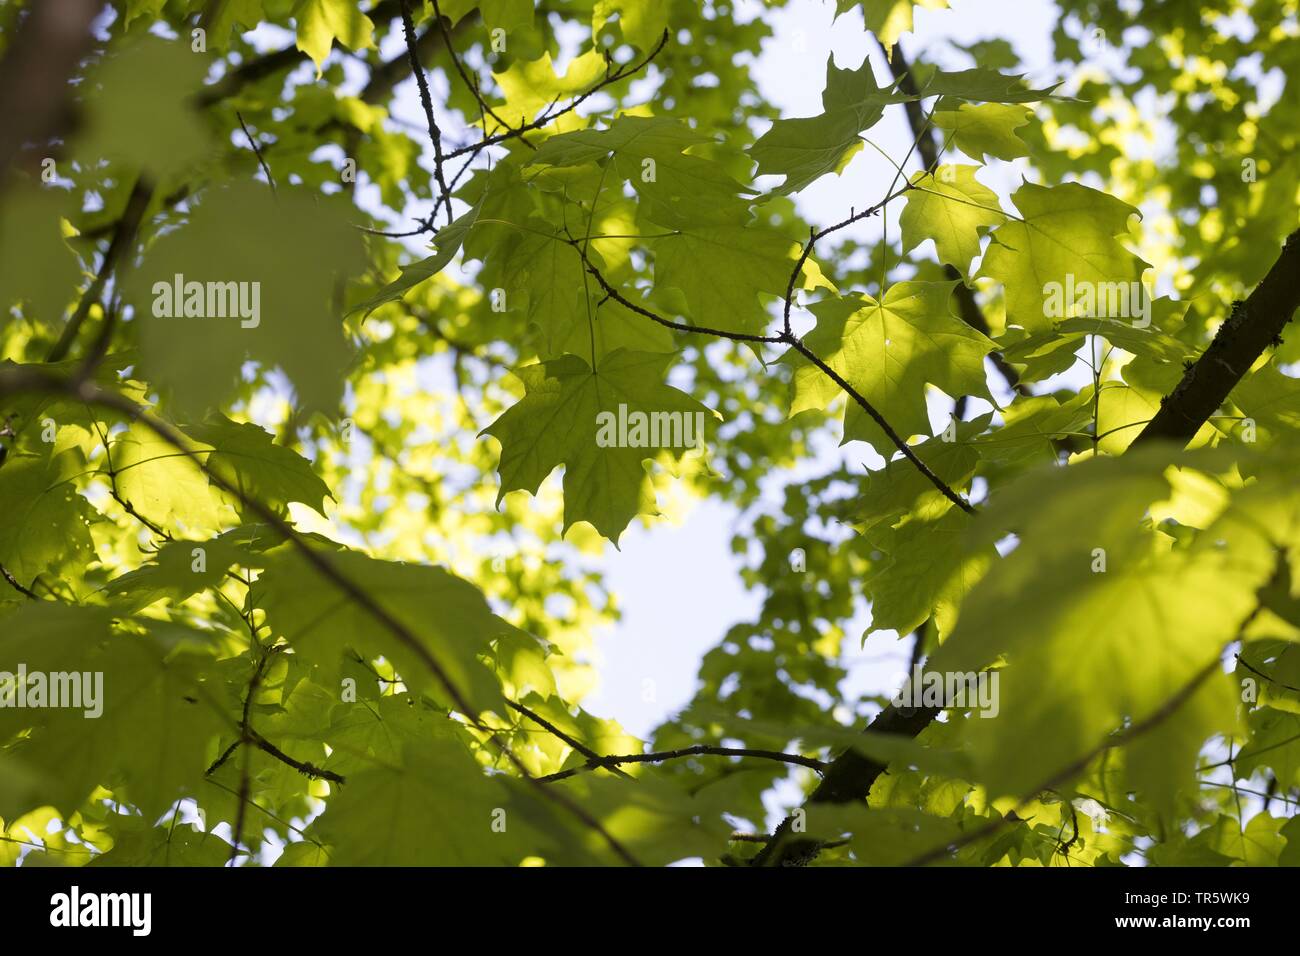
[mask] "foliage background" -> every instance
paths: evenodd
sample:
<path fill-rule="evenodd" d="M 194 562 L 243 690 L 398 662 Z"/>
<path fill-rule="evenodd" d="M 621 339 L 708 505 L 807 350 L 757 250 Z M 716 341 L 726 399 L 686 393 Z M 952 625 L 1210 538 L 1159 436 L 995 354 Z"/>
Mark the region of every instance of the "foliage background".
<path fill-rule="evenodd" d="M 109 701 L 100 723 L 54 711 L 0 710 L 0 852 L 9 862 L 70 864 L 763 862 L 1073 865 L 1293 863 L 1300 748 L 1297 636 L 1294 347 L 1276 335 L 1296 308 L 1296 203 L 1293 3 L 1058 4 L 1051 77 L 1026 69 L 1005 37 L 961 47 L 925 35 L 947 4 L 898 1 L 836 2 L 835 31 L 869 31 L 868 61 L 828 64 L 826 97 L 801 120 L 764 99 L 754 65 L 764 46 L 802 52 L 808 40 L 781 4 L 561 2 L 411 4 L 410 41 L 430 83 L 431 132 L 409 58 L 400 2 L 328 0 L 132 0 L 49 6 L 88 23 L 65 76 L 37 87 L 39 5 L 8 3 L 0 15 L 11 130 L 1 145 L 0 296 L 4 298 L 3 666 L 104 671 Z M 741 579 L 762 604 L 704 655 L 689 702 L 643 741 L 579 706 L 592 690 L 591 636 L 620 619 L 605 557 L 632 520 L 654 527 L 702 500 L 738 508 Z M 1004 665 L 999 717 L 902 712 L 845 678 L 863 628 L 942 669 Z M 607 387 L 648 409 L 711 409 L 706 455 L 596 450 L 585 436 Z M 178 272 L 262 282 L 263 325 L 157 319 L 148 312 L 153 280 Z M 1150 329 L 1108 318 L 1045 318 L 1042 286 L 1068 273 L 1102 282 L 1145 278 L 1157 295 Z M 1210 402 L 1189 430 L 1161 400 Z M 801 244 L 848 215 L 872 227 L 827 233 L 803 262 Z M 864 166 L 878 172 L 863 195 L 843 189 Z M 1196 361 L 1227 316 L 1221 356 Z"/>

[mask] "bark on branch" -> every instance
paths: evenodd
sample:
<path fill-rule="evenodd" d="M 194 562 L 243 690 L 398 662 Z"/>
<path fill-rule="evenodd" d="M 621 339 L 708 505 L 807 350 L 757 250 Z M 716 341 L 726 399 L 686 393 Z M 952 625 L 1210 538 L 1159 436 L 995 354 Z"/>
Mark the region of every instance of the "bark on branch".
<path fill-rule="evenodd" d="M 1222 324 L 1210 345 L 1173 390 L 1161 403 L 1159 410 L 1134 441 L 1134 445 L 1157 439 L 1171 440 L 1186 444 L 1227 399 L 1233 388 L 1270 345 L 1278 344 L 1282 331 L 1300 306 L 1300 229 L 1286 239 L 1281 253 L 1263 280 L 1245 300 L 1235 303 L 1231 314 Z"/>
<path fill-rule="evenodd" d="M 103 7 L 103 0 L 44 0 L 31 6 L 24 23 L 12 40 L 0 67 L 0 188 L 25 143 L 47 139 L 60 125 L 66 113 L 71 91 L 69 82 L 81 60 L 93 47 L 92 23 Z"/>

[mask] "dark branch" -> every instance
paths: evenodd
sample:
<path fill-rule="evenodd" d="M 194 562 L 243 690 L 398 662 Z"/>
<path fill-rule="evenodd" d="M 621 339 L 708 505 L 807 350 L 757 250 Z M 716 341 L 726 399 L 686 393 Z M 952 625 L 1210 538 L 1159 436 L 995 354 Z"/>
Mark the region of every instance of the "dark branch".
<path fill-rule="evenodd" d="M 291 767 L 307 777 L 314 779 L 325 779 L 342 785 L 346 783 L 345 777 L 335 772 L 319 768 L 308 762 L 297 760 L 289 756 L 267 740 L 260 733 L 249 727 L 250 741 L 262 751 Z"/>
<path fill-rule="evenodd" d="M 275 181 L 264 157 L 259 142 L 250 131 L 241 113 L 236 110 L 236 116 L 240 125 L 254 152 L 260 167 L 265 175 L 273 195 L 277 195 L 277 189 Z"/>
<path fill-rule="evenodd" d="M 4 188 L 9 170 L 25 144 L 45 140 L 56 134 L 66 115 L 72 92 L 69 82 L 82 59 L 93 47 L 92 23 L 104 5 L 103 0 L 44 0 L 28 7 L 27 14 L 15 36 L 10 38 L 5 56 L 0 62 L 0 191 Z"/>
<path fill-rule="evenodd" d="M 81 299 L 75 312 L 64 328 L 59 338 L 46 355 L 46 362 L 55 363 L 64 359 L 94 304 L 99 303 L 107 281 L 134 240 L 153 195 L 153 185 L 142 175 L 132 189 L 122 216 L 118 220 L 108 247 L 93 281 Z M 106 313 L 104 325 L 87 359 L 87 368 L 93 368 L 107 352 L 112 330 L 111 315 Z"/>
<path fill-rule="evenodd" d="M 417 52 L 417 43 L 414 26 L 409 7 L 409 0 L 401 0 L 401 15 L 407 51 L 412 72 L 416 79 L 421 103 L 427 121 L 429 136 L 434 149 L 435 159 L 435 177 L 441 192 L 441 202 L 445 205 L 448 223 L 454 218 L 451 202 L 451 197 L 443 169 L 445 158 L 443 153 L 441 133 L 435 115 L 427 80 Z"/>
<path fill-rule="evenodd" d="M 1300 229 L 1285 239 L 1281 253 L 1263 280 L 1244 301 L 1237 302 L 1200 359 L 1188 369 L 1174 390 L 1162 400 L 1159 410 L 1134 441 L 1134 445 L 1160 439 L 1186 444 L 1229 397 L 1231 391 L 1269 346 L 1278 344 L 1281 333 L 1300 306 Z"/>
<path fill-rule="evenodd" d="M 478 82 L 469 75 L 454 47 L 450 31 L 441 11 L 438 0 L 433 0 L 434 18 L 454 67 L 483 112 L 490 116 L 507 131 L 512 131 L 510 124 L 497 113 L 482 95 Z M 530 149 L 538 148 L 524 137 L 521 132 L 516 134 L 522 143 Z M 485 139 L 488 135 L 485 128 L 483 132 Z"/>
<path fill-rule="evenodd" d="M 38 596 L 30 589 L 21 583 L 6 566 L 0 564 L 0 576 L 12 587 L 21 594 L 32 600 L 39 600 Z"/>
<path fill-rule="evenodd" d="M 738 748 L 704 745 L 693 745 L 685 748 L 641 754 L 603 756 L 591 759 L 583 766 L 562 771 L 538 779 L 547 782 L 552 782 L 570 777 L 587 770 L 604 769 L 614 770 L 618 765 L 629 763 L 658 763 L 693 756 L 719 756 L 764 759 L 800 765 L 814 770 L 820 774 L 825 772 L 828 765 L 818 759 L 779 751 L 749 748 Z"/>
<path fill-rule="evenodd" d="M 784 331 L 776 335 L 751 334 L 675 322 L 629 300 L 610 284 L 589 259 L 579 240 L 567 239 L 582 258 L 587 272 L 594 277 L 607 297 L 629 310 L 675 331 L 696 333 L 751 343 L 788 345 L 811 362 L 836 383 L 858 405 L 872 418 L 896 447 L 941 493 L 965 512 L 973 514 L 974 508 L 930 469 L 869 401 L 794 335 Z M 817 234 L 814 238 L 845 227 L 851 223 L 872 215 L 885 204 L 906 190 L 906 186 L 871 207 Z"/>

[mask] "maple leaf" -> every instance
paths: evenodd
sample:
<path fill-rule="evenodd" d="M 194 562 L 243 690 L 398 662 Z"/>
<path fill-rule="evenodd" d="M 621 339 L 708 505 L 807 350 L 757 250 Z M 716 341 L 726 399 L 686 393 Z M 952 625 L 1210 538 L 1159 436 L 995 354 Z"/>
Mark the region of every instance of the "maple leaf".
<path fill-rule="evenodd" d="M 994 343 L 950 314 L 949 302 L 955 282 L 905 282 L 890 286 L 881 302 L 865 294 L 826 299 L 809 307 L 818 320 L 816 327 L 803 341 L 880 412 L 903 438 L 930 432 L 924 397 L 927 383 L 954 395 L 978 395 L 990 398 L 983 368 L 983 357 L 994 349 Z M 795 365 L 792 415 L 810 408 L 825 408 L 841 394 L 841 388 L 814 366 L 792 351 L 781 359 Z M 843 441 L 866 440 L 888 457 L 894 448 L 886 433 L 854 402 L 847 404 Z"/>
<path fill-rule="evenodd" d="M 999 209 L 996 194 L 974 178 L 978 167 L 963 165 L 944 165 L 933 173 L 917 173 L 912 180 L 913 189 L 907 193 L 907 202 L 899 218 L 904 251 L 910 250 L 928 238 L 933 238 L 940 261 L 949 263 L 964 274 L 980 250 L 980 229 L 1002 223 L 1006 217 Z"/>
<path fill-rule="evenodd" d="M 1047 305 L 1049 285 L 1098 288 L 1110 283 L 1138 283 L 1147 264 L 1126 249 L 1116 237 L 1127 234 L 1129 218 L 1138 211 L 1118 199 L 1077 183 L 1046 187 L 1024 182 L 1012 197 L 1022 217 L 1008 220 L 991 232 L 992 241 L 982 262 L 980 274 L 999 280 L 1005 287 L 1008 321 L 1033 331 L 1052 325 Z"/>
<path fill-rule="evenodd" d="M 662 384 L 661 377 L 670 356 L 619 350 L 604 357 L 596 371 L 579 357 L 570 355 L 515 370 L 526 391 L 521 400 L 483 431 L 501 441 L 499 501 L 508 492 L 521 489 L 533 494 L 554 468 L 564 464 L 564 530 L 579 521 L 588 521 L 603 535 L 616 543 L 628 523 L 639 513 L 654 514 L 654 501 L 643 462 L 663 451 L 680 458 L 687 424 L 695 428 L 713 413 L 681 391 Z M 599 441 L 603 413 L 627 421 L 633 413 L 678 423 L 676 434 L 666 425 L 634 445 L 630 441 L 603 448 Z"/>

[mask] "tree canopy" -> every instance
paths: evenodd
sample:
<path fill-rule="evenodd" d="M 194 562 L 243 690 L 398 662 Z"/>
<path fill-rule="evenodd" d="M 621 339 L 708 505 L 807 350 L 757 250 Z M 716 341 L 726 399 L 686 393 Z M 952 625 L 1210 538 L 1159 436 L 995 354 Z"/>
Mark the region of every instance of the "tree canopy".
<path fill-rule="evenodd" d="M 791 38 L 778 0 L 15 0 L 0 10 L 0 862 L 74 865 L 667 865 L 1289 865 L 1300 860 L 1300 339 L 1288 326 L 1300 303 L 1300 5 L 1294 0 L 1148 0 L 1128 5 L 1056 0 L 1052 78 L 1031 72 L 1010 38 L 959 46 L 924 31 L 952 14 L 948 0 L 834 0 L 835 30 L 868 31 L 874 49 L 862 63 L 827 62 L 818 112 L 786 116 L 763 96 L 758 58 Z M 581 705 L 599 675 L 585 660 L 595 630 L 619 624 L 602 561 L 634 522 L 651 526 L 705 498 L 735 509 L 744 582 L 763 602 L 702 657 L 694 697 L 643 740 Z M 845 651 L 865 640 L 908 640 L 914 670 L 905 687 L 863 697 L 846 680 Z M 891 171 L 870 196 L 845 193 L 838 217 L 813 222 L 803 196 L 879 152 Z M 886 117 L 907 123 L 907 150 L 880 147 Z M 827 465 L 826 440 L 862 450 Z"/>

